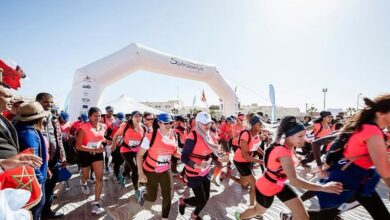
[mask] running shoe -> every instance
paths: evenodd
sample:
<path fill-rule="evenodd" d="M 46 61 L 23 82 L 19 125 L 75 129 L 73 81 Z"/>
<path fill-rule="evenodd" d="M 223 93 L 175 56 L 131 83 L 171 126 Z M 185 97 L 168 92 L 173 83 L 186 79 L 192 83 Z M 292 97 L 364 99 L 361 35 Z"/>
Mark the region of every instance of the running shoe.
<path fill-rule="evenodd" d="M 90 192 L 90 189 L 87 183 L 81 183 L 81 189 L 82 193 L 87 194 L 91 193 Z"/>
<path fill-rule="evenodd" d="M 135 197 L 136 199 L 138 204 L 142 207 L 144 204 L 144 196 L 145 190 L 142 186 L 138 191 L 137 189 L 135 193 Z"/>
<path fill-rule="evenodd" d="M 179 213 L 182 215 L 184 215 L 185 212 L 186 204 L 184 200 L 184 197 L 181 197 L 178 202 L 179 208 Z"/>
<path fill-rule="evenodd" d="M 220 176 L 219 179 L 220 177 L 220 182 L 223 182 L 224 178 L 225 180 L 226 174 L 225 172 L 221 172 Z"/>
<path fill-rule="evenodd" d="M 292 214 L 290 213 L 280 212 L 280 219 L 283 220 L 292 220 L 293 218 L 292 219 Z"/>
<path fill-rule="evenodd" d="M 191 215 L 191 220 L 202 220 L 202 218 L 200 216 L 196 215 L 193 213 Z"/>
<path fill-rule="evenodd" d="M 342 213 L 355 208 L 359 206 L 361 204 L 357 201 L 353 201 L 355 202 L 348 203 L 344 203 L 338 208 L 340 211 L 340 213 Z"/>
<path fill-rule="evenodd" d="M 122 187 L 126 186 L 125 185 L 125 178 L 121 175 L 120 174 L 117 180 L 117 183 Z"/>
<path fill-rule="evenodd" d="M 235 213 L 235 218 L 236 220 L 240 220 L 240 217 L 241 213 L 237 211 Z"/>
<path fill-rule="evenodd" d="M 211 184 L 212 182 L 215 186 L 220 187 L 221 185 L 217 182 L 215 178 L 214 178 L 211 180 Z"/>
<path fill-rule="evenodd" d="M 95 176 L 89 176 L 91 177 L 87 180 L 91 183 L 95 183 L 96 181 L 94 177 Z"/>
<path fill-rule="evenodd" d="M 99 203 L 100 202 L 93 202 L 92 205 L 92 213 L 98 215 L 104 212 L 105 211 L 104 208 L 101 207 Z"/>

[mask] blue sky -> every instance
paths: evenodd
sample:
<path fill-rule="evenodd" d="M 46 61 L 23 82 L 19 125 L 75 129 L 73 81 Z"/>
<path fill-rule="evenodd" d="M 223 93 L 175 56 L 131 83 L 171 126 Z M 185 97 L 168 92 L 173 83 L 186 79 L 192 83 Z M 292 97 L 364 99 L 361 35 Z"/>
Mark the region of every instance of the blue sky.
<path fill-rule="evenodd" d="M 60 101 L 64 100 L 71 87 L 73 76 L 75 70 L 121 49 L 134 42 L 171 54 L 202 62 L 215 64 L 226 77 L 233 88 L 237 85 L 237 95 L 243 104 L 257 103 L 261 105 L 270 105 L 268 98 L 268 84 L 274 84 L 277 106 L 300 107 L 303 111 L 306 103 L 322 110 L 323 100 L 322 88 L 328 88 L 327 101 L 327 108 L 339 108 L 356 107 L 358 93 L 371 97 L 389 91 L 390 40 L 390 1 L 360 1 L 352 0 L 346 1 L 332 0 L 304 1 L 216 0 L 212 1 L 202 0 L 185 1 L 181 0 L 153 1 L 100 1 L 85 0 L 81 1 L 1 1 L 0 38 L 0 57 L 5 58 L 9 57 L 18 62 L 30 78 L 23 81 L 23 87 L 15 93 L 34 97 L 38 92 L 45 91 L 52 93 Z M 140 71 L 108 87 L 103 94 L 103 100 L 112 100 L 124 93 L 139 101 L 156 101 L 180 98 L 187 105 L 191 105 L 194 95 L 199 95 L 201 90 L 205 89 L 207 98 L 210 104 L 217 103 L 218 97 L 203 83 L 164 76 L 148 72 Z"/>

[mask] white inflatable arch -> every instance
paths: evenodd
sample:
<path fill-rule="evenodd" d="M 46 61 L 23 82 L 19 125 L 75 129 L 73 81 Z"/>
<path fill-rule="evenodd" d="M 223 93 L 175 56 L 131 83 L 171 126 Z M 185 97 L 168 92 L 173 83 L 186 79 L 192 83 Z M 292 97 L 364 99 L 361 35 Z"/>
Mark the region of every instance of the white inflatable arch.
<path fill-rule="evenodd" d="M 119 51 L 76 70 L 70 95 L 68 112 L 71 120 L 76 120 L 79 114 L 83 112 L 87 112 L 89 108 L 100 104 L 102 92 L 106 87 L 123 78 L 139 70 L 143 70 L 171 76 L 200 81 L 207 83 L 211 88 L 223 101 L 223 115 L 232 115 L 237 109 L 237 97 L 234 91 L 228 84 L 222 75 L 220 74 L 215 66 L 199 63 L 167 54 L 134 43 Z"/>

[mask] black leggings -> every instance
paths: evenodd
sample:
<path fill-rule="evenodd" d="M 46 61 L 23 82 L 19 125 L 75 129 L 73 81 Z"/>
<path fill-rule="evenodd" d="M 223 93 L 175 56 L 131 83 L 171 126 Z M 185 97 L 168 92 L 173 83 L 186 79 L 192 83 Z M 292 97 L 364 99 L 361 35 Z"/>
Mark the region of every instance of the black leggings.
<path fill-rule="evenodd" d="M 185 199 L 184 200 L 185 203 L 191 206 L 195 206 L 194 215 L 196 215 L 198 216 L 199 214 L 206 205 L 209 199 L 210 195 L 210 181 L 208 178 L 204 178 L 202 184 L 196 187 L 192 188 L 193 194 L 194 192 L 195 197 L 192 197 Z"/>
<path fill-rule="evenodd" d="M 358 195 L 356 196 L 356 200 L 365 208 L 374 220 L 390 219 L 390 214 L 380 197 L 378 193 L 376 191 L 370 196 L 366 196 Z M 330 220 L 335 219 L 338 213 L 339 215 L 339 211 L 336 207 L 332 209 L 327 209 L 316 211 L 308 211 L 310 218 L 310 220 Z"/>
<path fill-rule="evenodd" d="M 138 190 L 138 172 L 136 164 L 136 159 L 137 153 L 135 152 L 129 152 L 125 153 L 121 153 L 122 157 L 127 165 L 130 167 L 131 171 L 131 176 L 133 184 L 134 189 L 137 190 Z"/>

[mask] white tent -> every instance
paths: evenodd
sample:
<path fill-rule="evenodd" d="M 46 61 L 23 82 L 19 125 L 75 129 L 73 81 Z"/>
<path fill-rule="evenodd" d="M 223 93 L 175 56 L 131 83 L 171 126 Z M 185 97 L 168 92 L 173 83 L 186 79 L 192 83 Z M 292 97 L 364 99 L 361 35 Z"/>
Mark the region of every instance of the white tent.
<path fill-rule="evenodd" d="M 157 114 L 159 114 L 163 112 L 140 103 L 133 99 L 125 95 L 121 95 L 120 97 L 113 100 L 100 105 L 99 107 L 104 113 L 106 105 L 107 106 L 112 106 L 114 109 L 114 113 L 122 112 L 126 114 L 129 114 L 136 110 L 137 110 L 143 113 L 145 111 Z"/>

